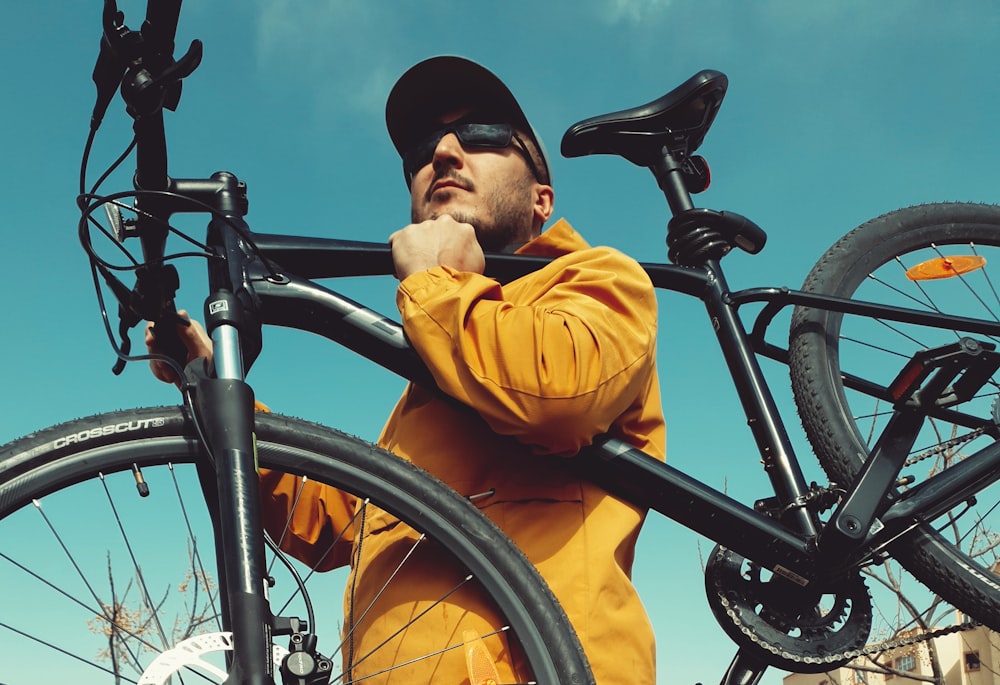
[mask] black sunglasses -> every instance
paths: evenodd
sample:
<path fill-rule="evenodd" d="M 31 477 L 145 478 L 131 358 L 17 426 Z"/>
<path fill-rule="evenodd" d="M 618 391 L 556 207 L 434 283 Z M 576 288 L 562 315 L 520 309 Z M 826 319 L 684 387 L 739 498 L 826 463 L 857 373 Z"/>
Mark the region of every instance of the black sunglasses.
<path fill-rule="evenodd" d="M 413 178 L 418 171 L 432 161 L 436 149 L 443 136 L 453 132 L 464 149 L 476 148 L 501 149 L 511 146 L 512 140 L 517 142 L 532 174 L 539 183 L 543 183 L 538 170 L 525 143 L 515 131 L 513 125 L 506 123 L 495 123 L 455 122 L 433 132 L 409 148 L 403 156 L 403 168 L 407 186 L 411 185 Z"/>

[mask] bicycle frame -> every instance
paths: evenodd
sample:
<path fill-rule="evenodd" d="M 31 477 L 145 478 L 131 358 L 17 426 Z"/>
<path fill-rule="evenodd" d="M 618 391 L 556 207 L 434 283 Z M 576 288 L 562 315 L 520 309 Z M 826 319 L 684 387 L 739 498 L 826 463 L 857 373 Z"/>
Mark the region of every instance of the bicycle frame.
<path fill-rule="evenodd" d="M 872 525 L 876 505 L 894 488 L 908 446 L 897 449 L 898 461 L 872 476 L 867 472 L 848 488 L 843 502 L 856 504 L 856 492 L 870 515 L 863 528 L 869 534 L 847 538 L 834 526 L 855 511 L 841 504 L 824 531 L 804 504 L 808 489 L 771 393 L 755 355 L 760 354 L 787 361 L 784 353 L 764 343 L 763 334 L 778 309 L 796 304 L 954 329 L 955 319 L 913 310 L 847 300 L 778 288 L 729 292 L 718 263 L 701 270 L 664 264 L 643 264 L 657 288 L 697 297 L 704 302 L 780 507 L 792 512 L 787 521 L 778 520 L 751 508 L 617 439 L 601 439 L 576 457 L 576 465 L 589 479 L 626 500 L 655 511 L 799 585 L 820 584 L 854 568 L 916 525 L 923 511 L 944 510 L 962 499 L 970 484 L 1000 476 L 1000 444 L 995 444 L 947 472 L 948 484 L 938 476 L 915 488 L 881 514 L 878 529 Z M 307 330 L 346 346 L 417 384 L 434 387 L 427 371 L 409 346 L 399 324 L 304 278 L 288 276 L 286 282 L 260 281 L 254 290 L 261 300 L 262 322 Z M 350 275 L 391 275 L 391 258 L 386 245 L 256 234 L 253 239 L 263 255 L 316 278 Z M 487 256 L 487 274 L 506 281 L 546 262 L 539 258 L 493 254 Z M 721 681 L 729 685 L 754 685 L 764 673 L 767 665 L 740 650 Z M 738 314 L 739 306 L 751 302 L 766 302 L 751 338 Z M 969 332 L 1000 334 L 1000 325 L 968 321 Z"/>
<path fill-rule="evenodd" d="M 308 279 L 392 274 L 390 249 L 384 244 L 276 235 L 254 234 L 253 241 L 261 254 L 288 269 L 277 282 L 259 273 L 253 280 L 263 323 L 287 326 L 321 335 L 416 383 L 433 388 L 433 380 L 408 343 L 399 324 Z M 820 553 L 816 542 L 822 532 L 800 506 L 788 521 L 779 521 L 755 510 L 618 440 L 600 439 L 579 460 L 592 479 L 637 504 L 655 510 L 690 529 L 776 571 L 787 570 L 806 579 L 829 578 L 831 560 Z M 714 328 L 780 506 L 801 502 L 808 490 L 772 396 L 755 357 L 759 354 L 780 359 L 783 355 L 763 343 L 759 321 L 752 337 L 746 330 L 737 310 L 750 301 L 783 307 L 798 304 L 953 329 L 957 319 L 933 313 L 843 299 L 780 288 L 728 291 L 719 265 L 701 270 L 665 264 L 642 264 L 657 288 L 702 298 Z M 1000 447 L 987 449 L 968 462 L 982 464 L 978 469 L 948 469 L 956 474 L 950 489 L 917 487 L 881 516 L 887 528 L 922 510 L 955 504 L 957 490 L 990 474 L 1000 462 Z M 489 253 L 486 273 L 505 282 L 547 262 L 546 258 Z M 892 535 L 883 531 L 858 542 L 858 548 L 879 549 L 900 533 L 897 527 Z M 968 332 L 1000 335 L 1000 324 L 968 320 Z"/>

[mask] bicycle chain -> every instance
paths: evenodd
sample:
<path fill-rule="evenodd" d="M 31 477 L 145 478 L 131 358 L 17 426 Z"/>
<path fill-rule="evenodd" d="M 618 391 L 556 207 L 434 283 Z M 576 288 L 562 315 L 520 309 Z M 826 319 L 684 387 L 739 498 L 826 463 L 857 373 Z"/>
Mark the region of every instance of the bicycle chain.
<path fill-rule="evenodd" d="M 978 428 L 970 433 L 944 441 L 936 446 L 921 453 L 910 457 L 905 462 L 905 466 L 910 466 L 931 457 L 939 455 L 955 447 L 980 437 L 986 431 L 982 428 Z"/>
<path fill-rule="evenodd" d="M 824 656 L 804 656 L 790 652 L 778 645 L 765 641 L 747 624 L 740 619 L 740 613 L 726 595 L 726 591 L 717 577 L 714 584 L 717 601 L 725 608 L 725 612 L 734 625 L 753 644 L 787 661 L 812 665 L 830 664 L 839 667 L 856 658 L 885 652 L 895 649 L 935 639 L 942 636 L 965 630 L 982 625 L 975 621 L 968 621 L 944 628 L 867 645 L 863 648 Z M 719 547 L 720 552 L 725 548 Z"/>

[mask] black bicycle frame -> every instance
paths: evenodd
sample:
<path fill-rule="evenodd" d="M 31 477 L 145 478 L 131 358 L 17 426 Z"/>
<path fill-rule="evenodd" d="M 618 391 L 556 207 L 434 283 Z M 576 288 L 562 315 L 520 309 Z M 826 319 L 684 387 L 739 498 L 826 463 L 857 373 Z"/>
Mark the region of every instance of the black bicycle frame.
<path fill-rule="evenodd" d="M 433 389 L 433 379 L 408 343 L 400 324 L 316 283 L 311 279 L 393 274 L 390 250 L 385 244 L 264 234 L 252 235 L 259 254 L 281 266 L 278 279 L 258 263 L 253 289 L 260 302 L 261 322 L 312 332 L 334 341 L 413 382 Z M 808 490 L 772 396 L 756 358 L 758 354 L 781 358 L 774 348 L 763 343 L 761 326 L 748 334 L 737 312 L 741 304 L 764 301 L 770 309 L 760 317 L 773 318 L 773 308 L 801 304 L 830 310 L 999 336 L 1000 324 L 974 320 L 961 320 L 933 313 L 850 300 L 781 288 L 729 292 L 718 262 L 702 269 L 662 264 L 642 264 L 657 288 L 697 297 L 704 302 L 780 506 L 802 502 Z M 820 559 L 817 542 L 821 532 L 804 506 L 792 506 L 786 519 L 780 521 L 746 506 L 620 440 L 601 438 L 575 460 L 588 477 L 631 502 L 652 509 L 774 571 L 807 582 L 824 579 L 837 571 L 829 558 Z M 859 540 L 857 550 L 879 549 L 903 531 L 921 511 L 947 508 L 961 499 L 963 487 L 994 476 L 1000 461 L 1000 445 L 986 448 L 966 465 L 952 466 L 947 487 L 937 477 L 912 490 L 881 516 L 886 529 Z M 503 283 L 538 268 L 550 260 L 522 255 L 488 254 L 486 272 Z"/>

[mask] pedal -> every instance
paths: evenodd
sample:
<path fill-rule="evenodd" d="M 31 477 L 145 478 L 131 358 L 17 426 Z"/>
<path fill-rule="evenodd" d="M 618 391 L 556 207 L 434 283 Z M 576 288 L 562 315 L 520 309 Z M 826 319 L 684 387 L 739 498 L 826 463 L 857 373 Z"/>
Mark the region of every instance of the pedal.
<path fill-rule="evenodd" d="M 1000 367 L 1000 354 L 996 353 L 994 344 L 965 337 L 955 343 L 916 353 L 887 388 L 896 408 L 909 407 L 949 407 L 969 400 L 990 381 L 992 376 Z"/>

